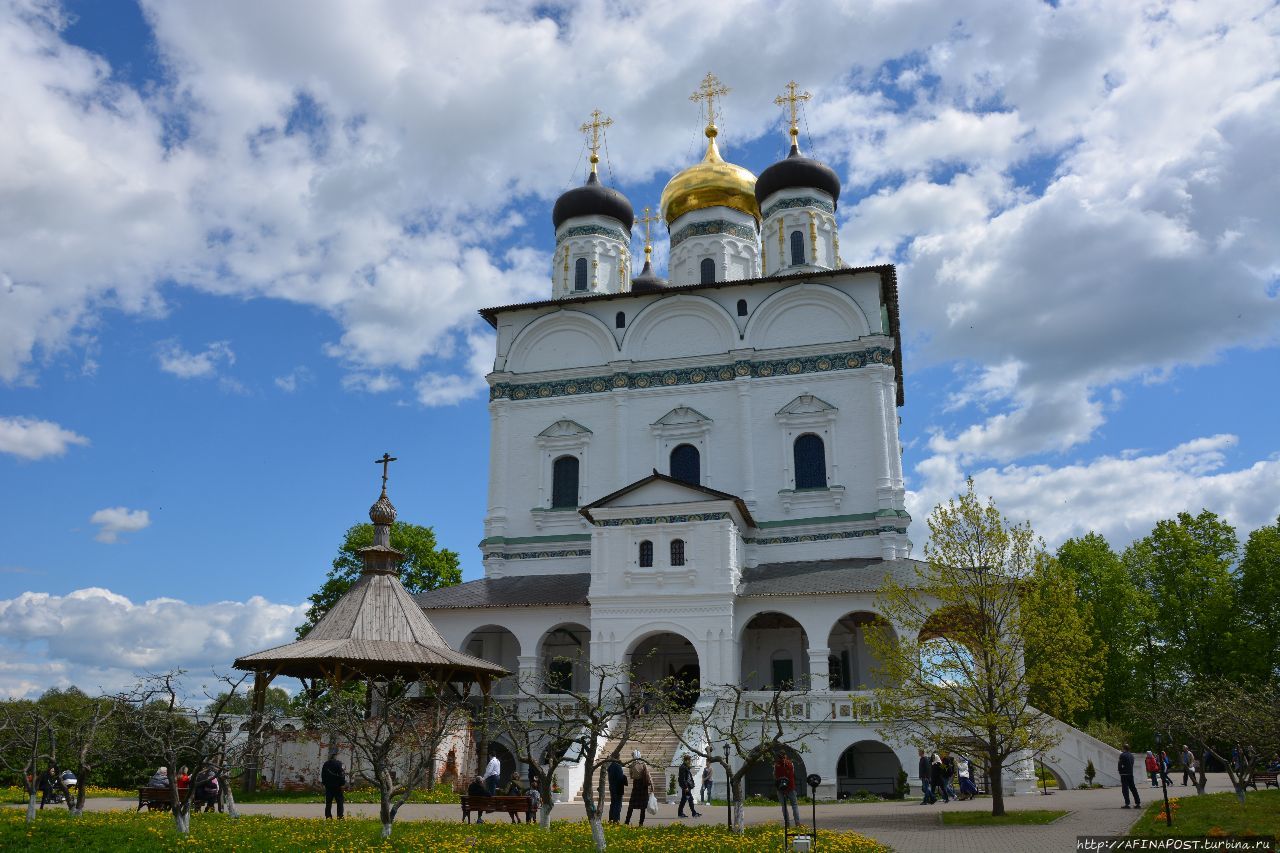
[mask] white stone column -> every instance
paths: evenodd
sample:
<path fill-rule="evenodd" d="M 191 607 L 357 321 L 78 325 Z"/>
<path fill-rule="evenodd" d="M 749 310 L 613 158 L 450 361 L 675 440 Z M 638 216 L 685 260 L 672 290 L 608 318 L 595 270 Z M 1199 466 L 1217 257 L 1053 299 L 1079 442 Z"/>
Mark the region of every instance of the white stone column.
<path fill-rule="evenodd" d="M 738 416 L 740 435 L 739 441 L 741 452 L 740 462 L 741 470 L 742 497 L 749 507 L 755 506 L 754 476 L 754 449 L 752 440 L 751 389 L 749 377 L 739 377 L 735 380 L 738 394 Z"/>
<path fill-rule="evenodd" d="M 628 474 L 629 466 L 627 433 L 628 401 L 625 389 L 615 389 L 612 393 L 614 402 L 615 482 L 606 486 L 600 494 L 608 494 L 626 485 L 631 481 Z"/>
<path fill-rule="evenodd" d="M 873 461 L 875 466 L 878 510 L 893 509 L 893 495 L 891 465 L 889 458 L 889 441 L 886 429 L 888 416 L 885 410 L 885 401 L 884 386 L 887 372 L 892 377 L 892 367 L 881 365 L 873 365 L 865 369 L 870 371 L 874 426 L 873 434 L 878 432 L 881 436 L 881 440 L 873 455 Z"/>
<path fill-rule="evenodd" d="M 486 535 L 502 535 L 506 528 L 506 509 L 505 505 L 506 477 L 507 424 L 508 414 L 506 402 L 500 399 L 490 403 L 491 425 L 490 457 L 489 462 L 490 474 L 488 492 L 488 522 Z"/>
<path fill-rule="evenodd" d="M 811 690 L 823 692 L 830 690 L 829 667 L 828 658 L 831 650 L 827 648 L 818 648 L 810 647 L 808 651 Z"/>
<path fill-rule="evenodd" d="M 526 691 L 539 693 L 544 692 L 543 686 L 538 681 L 540 675 L 538 657 L 534 655 L 521 655 L 517 657 L 518 665 L 518 673 L 519 683 Z"/>

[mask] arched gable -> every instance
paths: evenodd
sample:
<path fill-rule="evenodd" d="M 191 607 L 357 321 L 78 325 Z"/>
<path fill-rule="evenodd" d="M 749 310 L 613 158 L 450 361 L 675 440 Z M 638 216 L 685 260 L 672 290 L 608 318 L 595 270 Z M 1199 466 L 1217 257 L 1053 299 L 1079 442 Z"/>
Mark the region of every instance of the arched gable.
<path fill-rule="evenodd" d="M 512 343 L 506 362 L 506 370 L 516 373 L 521 373 L 581 367 L 601 366 L 616 358 L 617 348 L 612 332 L 596 317 L 579 311 L 563 310 L 540 317 L 521 330 Z"/>
<path fill-rule="evenodd" d="M 632 322 L 624 337 L 622 347 L 625 356 L 637 361 L 726 353 L 738 346 L 738 336 L 733 319 L 722 305 L 704 297 L 687 294 L 681 294 L 657 299 L 640 312 Z"/>
<path fill-rule="evenodd" d="M 825 285 L 803 284 L 781 290 L 762 302 L 752 315 L 745 330 L 746 344 L 760 350 L 806 344 L 848 341 L 870 334 L 870 326 L 860 306 L 845 293 Z"/>

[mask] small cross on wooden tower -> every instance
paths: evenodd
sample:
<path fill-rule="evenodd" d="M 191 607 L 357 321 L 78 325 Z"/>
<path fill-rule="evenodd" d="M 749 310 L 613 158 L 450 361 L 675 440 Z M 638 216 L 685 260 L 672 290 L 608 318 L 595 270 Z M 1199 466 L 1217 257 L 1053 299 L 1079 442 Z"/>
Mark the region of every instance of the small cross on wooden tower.
<path fill-rule="evenodd" d="M 812 95 L 806 91 L 797 94 L 798 84 L 794 81 L 790 81 L 786 86 L 788 92 L 775 98 L 774 103 L 779 106 L 789 105 L 790 128 L 789 133 L 792 139 L 794 145 L 798 136 L 798 107 L 800 103 L 811 99 Z"/>
<path fill-rule="evenodd" d="M 384 452 L 383 457 L 375 461 L 375 464 L 380 464 L 383 466 L 382 481 L 382 491 L 384 495 L 386 491 L 386 485 L 388 478 L 388 464 L 399 460 L 395 457 L 391 457 L 389 453 Z"/>
<path fill-rule="evenodd" d="M 723 84 L 714 74 L 709 72 L 704 78 L 696 91 L 690 96 L 690 100 L 696 102 L 705 101 L 705 110 L 708 128 L 714 128 L 717 113 L 714 105 L 715 98 L 724 96 L 730 93 L 731 89 Z"/>
<path fill-rule="evenodd" d="M 660 221 L 660 217 L 652 213 L 650 206 L 645 206 L 643 210 L 645 216 L 638 218 L 637 222 L 643 223 L 645 231 L 645 239 L 644 250 L 647 263 L 652 251 L 652 246 L 650 228 L 651 224 Z"/>
<path fill-rule="evenodd" d="M 581 125 L 580 131 L 586 134 L 590 134 L 589 148 L 591 152 L 590 162 L 592 174 L 596 173 L 599 160 L 598 153 L 601 146 L 602 131 L 612 125 L 613 121 L 610 117 L 604 116 L 601 110 L 593 109 L 590 121 Z"/>

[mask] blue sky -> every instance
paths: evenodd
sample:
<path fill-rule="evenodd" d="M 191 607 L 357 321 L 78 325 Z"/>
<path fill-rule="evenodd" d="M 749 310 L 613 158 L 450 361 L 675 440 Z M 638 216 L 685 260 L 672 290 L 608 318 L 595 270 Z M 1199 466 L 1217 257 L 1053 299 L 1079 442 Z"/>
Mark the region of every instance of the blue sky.
<path fill-rule="evenodd" d="M 1280 16 L 1274 3 L 998 4 L 920 0 L 891 5 L 643 3 L 619 18 L 612 4 L 565 4 L 552 20 L 538 7 L 380 3 L 170 4 L 5 0 L 0 22 L 1 123 L 12 131 L 0 147 L 0 403 L 0 694 L 25 695 L 55 684 L 117 685 L 139 668 L 206 667 L 286 638 L 348 525 L 362 519 L 377 490 L 376 456 L 394 453 L 391 493 L 404 519 L 433 524 L 441 543 L 461 553 L 466 578 L 477 577 L 488 460 L 483 374 L 493 346 L 477 308 L 547 296 L 553 198 L 586 175 L 579 125 L 594 106 L 613 116 L 604 175 L 640 209 L 701 152 L 701 124 L 688 96 L 709 68 L 732 87 L 721 124 L 726 157 L 758 172 L 785 152 L 785 127 L 772 99 L 791 78 L 810 91 L 801 142 L 841 174 L 841 251 L 847 264 L 898 263 L 908 372 L 902 432 L 918 549 L 926 511 L 972 476 L 1012 517 L 1028 518 L 1051 543 L 1096 528 L 1121 547 L 1162 517 L 1207 505 L 1247 531 L 1280 515 L 1279 371 L 1280 291 Z"/>

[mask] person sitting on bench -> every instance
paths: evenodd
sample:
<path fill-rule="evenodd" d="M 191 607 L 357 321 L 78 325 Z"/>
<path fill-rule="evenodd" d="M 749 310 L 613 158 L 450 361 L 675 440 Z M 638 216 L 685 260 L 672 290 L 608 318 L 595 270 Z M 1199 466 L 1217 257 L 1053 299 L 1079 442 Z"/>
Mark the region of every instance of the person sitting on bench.
<path fill-rule="evenodd" d="M 479 776 L 475 776 L 469 786 L 467 792 L 469 797 L 489 797 L 488 792 L 485 786 L 484 780 Z M 475 823 L 483 823 L 483 810 L 478 809 Z"/>

